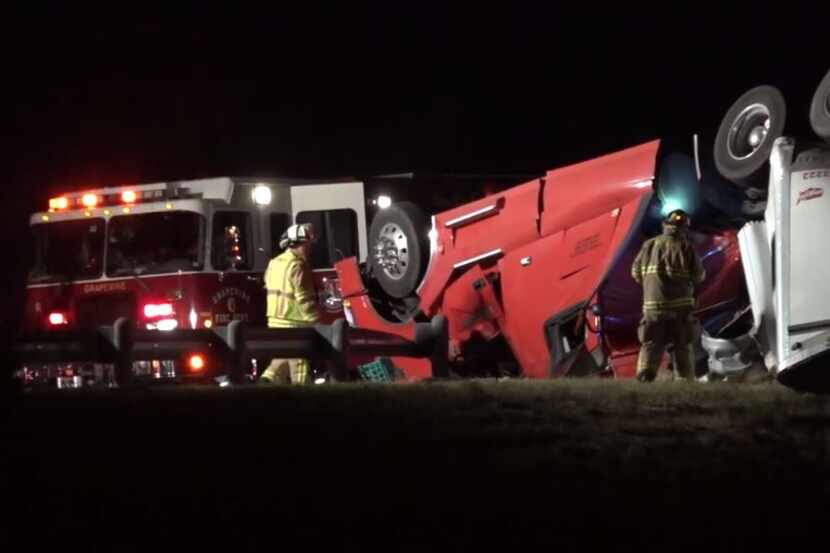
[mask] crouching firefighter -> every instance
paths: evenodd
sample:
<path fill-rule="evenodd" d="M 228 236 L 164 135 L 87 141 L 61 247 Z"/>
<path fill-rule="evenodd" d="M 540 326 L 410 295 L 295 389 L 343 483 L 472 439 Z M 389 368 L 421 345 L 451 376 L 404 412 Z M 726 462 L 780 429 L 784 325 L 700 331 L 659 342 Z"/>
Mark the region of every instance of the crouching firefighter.
<path fill-rule="evenodd" d="M 638 337 L 641 343 L 637 366 L 637 380 L 649 382 L 655 379 L 667 344 L 672 342 L 677 376 L 682 379 L 695 379 L 694 344 L 697 332 L 697 324 L 692 312 L 695 308 L 694 285 L 704 280 L 705 274 L 702 264 L 687 235 L 690 219 L 684 211 L 679 209 L 671 212 L 663 221 L 662 234 L 646 241 L 635 259 L 630 274 L 643 289 L 643 303 L 642 318 L 638 330 Z"/>
<path fill-rule="evenodd" d="M 289 227 L 280 238 L 279 247 L 285 251 L 270 261 L 264 276 L 265 286 L 267 293 L 266 313 L 269 328 L 295 328 L 312 326 L 320 321 L 320 314 L 312 276 L 312 269 L 309 261 L 312 246 L 316 239 L 313 226 L 309 224 L 294 225 Z M 260 378 L 261 383 L 281 383 L 306 384 L 309 378 L 310 368 L 307 359 L 273 359 Z"/>

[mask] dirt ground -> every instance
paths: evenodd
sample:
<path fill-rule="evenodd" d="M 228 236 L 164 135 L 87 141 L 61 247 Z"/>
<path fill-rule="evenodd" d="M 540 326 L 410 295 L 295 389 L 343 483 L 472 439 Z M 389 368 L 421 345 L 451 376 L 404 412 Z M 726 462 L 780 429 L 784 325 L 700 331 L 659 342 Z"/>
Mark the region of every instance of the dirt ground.
<path fill-rule="evenodd" d="M 583 551 L 750 551 L 795 549 L 822 538 L 830 520 L 830 397 L 798 393 L 777 384 L 686 383 L 567 380 L 545 382 L 483 380 L 399 385 L 340 384 L 294 388 L 183 389 L 83 391 L 30 395 L 5 402 L 0 440 L 0 490 L 7 506 L 1 539 L 30 546 L 80 544 L 89 551 L 145 551 L 152 548 L 310 549 L 420 551 L 540 546 Z"/>

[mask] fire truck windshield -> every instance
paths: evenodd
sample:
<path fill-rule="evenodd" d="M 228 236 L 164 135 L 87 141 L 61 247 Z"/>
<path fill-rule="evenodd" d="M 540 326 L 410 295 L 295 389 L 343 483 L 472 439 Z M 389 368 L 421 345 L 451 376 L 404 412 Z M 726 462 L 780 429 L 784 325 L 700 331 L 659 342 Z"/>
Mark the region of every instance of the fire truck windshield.
<path fill-rule="evenodd" d="M 102 268 L 105 223 L 102 218 L 54 222 L 33 225 L 34 257 L 28 280 L 32 283 L 39 283 L 96 278 L 100 277 Z"/>
<path fill-rule="evenodd" d="M 107 245 L 107 263 L 106 272 L 108 276 L 117 276 L 174 272 L 179 270 L 188 271 L 200 270 L 203 266 L 203 255 L 204 217 L 194 212 L 176 211 L 162 212 L 115 216 L 109 222 Z"/>

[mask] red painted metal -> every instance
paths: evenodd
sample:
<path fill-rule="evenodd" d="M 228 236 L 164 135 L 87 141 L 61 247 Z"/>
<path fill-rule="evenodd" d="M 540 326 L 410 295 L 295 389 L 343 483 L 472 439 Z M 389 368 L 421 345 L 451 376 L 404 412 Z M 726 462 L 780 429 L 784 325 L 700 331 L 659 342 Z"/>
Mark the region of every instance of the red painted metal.
<path fill-rule="evenodd" d="M 651 180 L 655 174 L 659 141 L 653 141 L 642 145 L 573 165 L 547 172 L 545 179 L 546 183 L 543 197 L 544 209 L 541 225 L 541 234 L 545 236 L 569 229 L 601 214 L 609 212 L 652 192 Z"/>
<path fill-rule="evenodd" d="M 443 314 L 449 322 L 450 358 L 475 336 L 491 339 L 502 333 L 526 377 L 540 378 L 551 376 L 551 346 L 545 328 L 558 316 L 569 312 L 590 322 L 584 344 L 588 352 L 602 348 L 615 377 L 633 377 L 639 344 L 636 336 L 642 293 L 629 274 L 631 262 L 645 237 L 639 227 L 653 194 L 653 183 L 660 141 L 653 142 L 549 172 L 543 177 L 433 216 L 431 255 L 427 272 L 418 291 L 422 313 L 428 316 Z M 699 305 L 704 308 L 738 296 L 744 286 L 735 231 L 713 231 L 692 236 L 709 275 L 700 288 Z M 342 261 L 336 266 L 354 325 L 412 338 L 415 323 L 389 323 L 376 311 L 361 278 L 354 258 Z M 596 304 L 603 315 L 597 317 L 590 308 Z"/>
<path fill-rule="evenodd" d="M 390 322 L 377 313 L 361 278 L 358 265 L 355 258 L 348 258 L 336 263 L 335 267 L 340 280 L 340 285 L 344 304 L 344 308 L 351 318 L 351 323 L 355 326 L 399 336 L 411 341 L 415 341 L 415 322 L 411 320 L 406 322 L 398 323 Z M 427 358 L 403 357 L 394 356 L 390 358 L 394 364 L 403 371 L 408 379 L 416 380 L 430 378 L 433 373 L 432 362 Z M 352 359 L 352 363 L 365 363 L 374 359 L 370 356 L 360 359 Z"/>
<path fill-rule="evenodd" d="M 117 317 L 124 316 L 143 322 L 156 320 L 160 317 L 146 317 L 143 307 L 148 304 L 171 304 L 179 328 L 191 328 L 191 310 L 196 316 L 196 328 L 205 328 L 204 322 L 209 319 L 212 325 L 225 325 L 234 320 L 264 323 L 264 292 L 260 278 L 255 273 L 226 273 L 202 272 L 198 273 L 150 275 L 137 278 L 129 277 L 95 281 L 32 285 L 27 288 L 23 326 L 24 333 L 46 329 L 47 315 L 54 310 L 68 313 L 67 329 L 93 328 L 105 324 L 112 324 Z"/>
<path fill-rule="evenodd" d="M 535 180 L 436 215 L 434 219 L 437 246 L 432 253 L 424 282 L 418 293 L 421 300 L 421 309 L 429 316 L 436 314 L 449 281 L 459 276 L 463 271 L 453 266 L 498 249 L 505 252 L 536 239 L 538 235 L 538 227 L 541 180 Z M 489 216 L 453 226 L 447 224 L 486 208 L 492 208 Z M 495 255 L 479 264 L 485 266 L 494 264 L 499 256 Z"/>
<path fill-rule="evenodd" d="M 636 199 L 620 207 L 573 227 L 545 237 L 507 255 L 499 264 L 502 275 L 502 288 L 506 321 L 504 330 L 523 369 L 526 376 L 540 378 L 549 376 L 550 350 L 544 331 L 545 323 L 552 317 L 574 306 L 587 303 L 598 291 L 601 279 L 607 271 L 615 253 L 635 222 L 641 199 Z M 530 265 L 522 265 L 522 259 L 530 259 Z"/>
<path fill-rule="evenodd" d="M 224 326 L 235 319 L 260 324 L 265 323 L 265 296 L 261 272 L 227 272 L 198 272 L 182 274 L 167 274 L 105 279 L 94 281 L 31 285 L 27 289 L 23 328 L 24 332 L 44 329 L 50 312 L 61 311 L 68 314 L 68 328 L 92 328 L 101 324 L 111 324 L 117 316 L 126 316 L 138 321 L 154 320 L 161 317 L 147 317 L 143 307 L 148 304 L 171 304 L 180 328 L 191 328 L 190 315 L 192 310 L 196 315 L 196 328 L 204 328 L 204 321 L 210 320 L 212 326 Z M 314 278 L 317 289 L 323 291 L 323 278 L 336 278 L 336 271 L 315 271 Z M 342 316 L 342 311 L 321 309 L 321 322 L 330 323 Z M 124 307 L 119 312 L 119 304 Z"/>

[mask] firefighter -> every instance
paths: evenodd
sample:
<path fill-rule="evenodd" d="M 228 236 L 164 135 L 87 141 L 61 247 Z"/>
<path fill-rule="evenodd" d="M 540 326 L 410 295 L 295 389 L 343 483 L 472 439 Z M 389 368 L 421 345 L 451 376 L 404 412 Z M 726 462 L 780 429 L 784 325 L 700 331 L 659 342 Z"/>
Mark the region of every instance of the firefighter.
<path fill-rule="evenodd" d="M 678 209 L 669 213 L 662 223 L 662 234 L 646 241 L 635 259 L 630 274 L 643 289 L 643 310 L 638 332 L 641 347 L 637 364 L 637 379 L 647 383 L 655 379 L 667 344 L 672 343 L 674 347 L 674 360 L 678 378 L 694 379 L 694 351 L 693 346 L 697 331 L 696 321 L 692 313 L 695 307 L 694 286 L 704 280 L 705 274 L 702 264 L 687 235 L 690 223 L 689 216 L 682 210 Z"/>
<path fill-rule="evenodd" d="M 313 226 L 309 224 L 296 224 L 289 227 L 280 237 L 279 247 L 285 251 L 270 261 L 264 276 L 265 286 L 267 293 L 266 314 L 269 328 L 292 328 L 312 326 L 320 320 L 320 313 L 312 277 L 312 272 L 309 258 L 312 246 L 316 239 Z M 259 379 L 264 383 L 282 383 L 305 384 L 309 378 L 309 364 L 307 359 L 273 359 Z"/>

